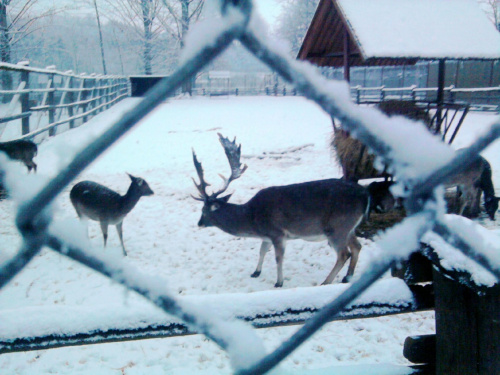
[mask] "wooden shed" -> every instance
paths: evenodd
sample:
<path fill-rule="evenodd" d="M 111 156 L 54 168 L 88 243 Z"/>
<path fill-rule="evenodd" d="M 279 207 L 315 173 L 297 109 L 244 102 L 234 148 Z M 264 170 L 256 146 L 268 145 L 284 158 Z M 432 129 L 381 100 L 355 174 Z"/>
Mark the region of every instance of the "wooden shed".
<path fill-rule="evenodd" d="M 415 64 L 419 60 L 475 59 L 480 60 L 493 60 L 500 59 L 500 34 L 479 7 L 476 1 L 467 0 L 320 0 L 319 4 L 298 55 L 298 59 L 307 60 L 319 66 L 344 67 L 347 80 L 350 66 Z"/>
<path fill-rule="evenodd" d="M 444 98 L 445 68 L 445 60 L 500 60 L 500 34 L 488 19 L 475 0 L 320 0 L 316 12 L 310 25 L 298 55 L 299 59 L 306 60 L 321 67 L 344 67 L 344 79 L 349 81 L 351 66 L 380 66 L 411 65 L 420 60 L 438 61 L 438 73 L 436 95 L 419 103 L 420 106 L 426 106 L 427 112 L 433 111 L 428 127 L 435 133 L 441 133 L 443 139 L 451 143 L 455 137 L 468 111 L 468 104 L 446 103 Z M 363 160 L 364 149 L 360 146 L 359 156 L 353 155 L 352 160 Z M 345 175 L 348 168 L 341 162 Z"/>
<path fill-rule="evenodd" d="M 443 103 L 446 60 L 500 60 L 500 34 L 474 0 L 320 0 L 319 4 L 298 55 L 299 59 L 309 61 L 319 66 L 344 67 L 344 78 L 349 81 L 350 67 L 357 66 L 411 65 L 420 60 L 439 60 L 437 103 Z"/>

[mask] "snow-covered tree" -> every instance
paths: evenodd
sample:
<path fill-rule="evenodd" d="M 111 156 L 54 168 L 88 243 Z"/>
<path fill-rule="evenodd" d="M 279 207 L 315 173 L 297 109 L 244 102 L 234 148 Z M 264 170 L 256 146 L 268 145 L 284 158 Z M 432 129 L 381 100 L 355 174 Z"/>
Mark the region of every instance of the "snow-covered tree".
<path fill-rule="evenodd" d="M 16 46 L 27 36 L 36 31 L 39 26 L 38 21 L 47 16 L 54 14 L 54 8 L 49 7 L 42 11 L 36 7 L 38 0 L 0 0 L 0 60 L 3 62 L 12 63 L 13 55 L 17 55 L 18 60 L 25 57 L 16 52 Z M 2 89 L 12 89 L 12 79 L 8 72 L 2 71 L 1 78 Z"/>
<path fill-rule="evenodd" d="M 162 0 L 104 0 L 109 11 L 109 17 L 131 28 L 136 33 L 136 42 L 140 44 L 144 73 L 148 75 L 152 74 L 153 61 L 158 54 L 157 45 L 157 41 L 161 38 L 161 34 L 164 32 L 161 19 L 165 16 L 163 4 Z"/>
<path fill-rule="evenodd" d="M 165 20 L 164 25 L 165 29 L 175 38 L 176 42 L 180 49 L 184 48 L 185 38 L 191 23 L 198 20 L 202 12 L 205 0 L 162 0 L 169 13 L 169 18 Z M 192 82 L 184 82 L 182 91 L 191 94 L 192 88 Z"/>
<path fill-rule="evenodd" d="M 205 0 L 162 0 L 169 13 L 170 17 L 169 21 L 163 25 L 178 42 L 181 48 L 184 46 L 185 37 L 189 29 L 190 24 L 198 20 L 201 14 Z"/>
<path fill-rule="evenodd" d="M 106 76 L 107 72 L 106 63 L 104 49 L 103 37 L 101 24 L 100 19 L 99 9 L 97 4 L 97 0 L 93 0 L 93 3 L 95 10 L 96 15 L 96 19 L 98 27 L 100 46 L 101 53 L 103 68 L 103 72 Z"/>
<path fill-rule="evenodd" d="M 293 56 L 296 56 L 300 48 L 305 35 L 316 10 L 319 0 L 277 0 L 281 6 L 281 12 L 278 18 L 278 25 L 276 31 L 279 37 L 289 42 L 290 46 L 290 51 Z"/>
<path fill-rule="evenodd" d="M 482 8 L 484 9 L 486 13 L 497 29 L 498 30 L 500 31 L 500 0 L 479 0 L 479 3 L 482 4 Z"/>

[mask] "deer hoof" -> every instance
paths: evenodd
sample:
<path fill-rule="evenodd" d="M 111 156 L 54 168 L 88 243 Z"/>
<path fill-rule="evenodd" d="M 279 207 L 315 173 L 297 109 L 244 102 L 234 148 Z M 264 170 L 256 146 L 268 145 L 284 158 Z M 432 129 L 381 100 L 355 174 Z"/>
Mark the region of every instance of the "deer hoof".
<path fill-rule="evenodd" d="M 281 288 L 283 286 L 283 282 L 279 283 L 278 281 L 274 286 L 276 288 Z"/>
<path fill-rule="evenodd" d="M 256 271 L 252 274 L 251 275 L 252 278 L 256 278 L 260 276 L 261 272 L 260 271 Z"/>
<path fill-rule="evenodd" d="M 346 275 L 342 280 L 342 283 L 349 283 L 352 278 L 352 276 L 350 276 Z"/>

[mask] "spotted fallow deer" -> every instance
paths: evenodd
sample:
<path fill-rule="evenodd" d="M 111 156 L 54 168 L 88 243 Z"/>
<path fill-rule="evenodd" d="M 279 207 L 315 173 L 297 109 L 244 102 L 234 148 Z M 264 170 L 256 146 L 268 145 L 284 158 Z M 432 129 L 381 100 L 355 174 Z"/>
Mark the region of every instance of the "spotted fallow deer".
<path fill-rule="evenodd" d="M 124 255 L 127 255 L 124 245 L 122 227 L 124 218 L 135 206 L 142 196 L 149 196 L 154 194 L 152 190 L 144 179 L 128 174 L 131 180 L 131 183 L 126 194 L 122 196 L 116 192 L 98 183 L 91 181 L 82 181 L 76 184 L 71 190 L 70 195 L 70 199 L 80 219 L 84 219 L 88 218 L 99 222 L 103 236 L 105 248 L 107 242 L 109 225 L 115 225 L 117 230 Z"/>
<path fill-rule="evenodd" d="M 199 197 L 192 197 L 204 203 L 198 227 L 214 226 L 232 235 L 240 237 L 253 237 L 261 239 L 260 255 L 257 266 L 251 277 L 260 276 L 265 255 L 273 244 L 277 266 L 277 281 L 274 287 L 283 287 L 283 261 L 286 241 L 296 239 L 311 241 L 327 240 L 337 253 L 337 261 L 323 284 L 330 284 L 350 257 L 350 264 L 344 282 L 348 282 L 353 275 L 361 247 L 355 236 L 354 231 L 370 208 L 370 196 L 367 190 L 358 184 L 338 179 L 321 180 L 282 186 L 274 186 L 261 190 L 245 204 L 232 204 L 227 202 L 232 195 L 221 196 L 227 189 L 230 183 L 241 176 L 248 167 L 240 164 L 241 145 L 236 145 L 236 139 L 231 142 L 219 133 L 219 138 L 228 159 L 231 169 L 231 174 L 229 178 L 222 177 L 224 181 L 222 188 L 209 195 L 205 189 L 210 185 L 205 181 L 203 169 L 193 150 L 193 160 L 200 181 L 199 184 L 193 179 L 199 193 Z"/>

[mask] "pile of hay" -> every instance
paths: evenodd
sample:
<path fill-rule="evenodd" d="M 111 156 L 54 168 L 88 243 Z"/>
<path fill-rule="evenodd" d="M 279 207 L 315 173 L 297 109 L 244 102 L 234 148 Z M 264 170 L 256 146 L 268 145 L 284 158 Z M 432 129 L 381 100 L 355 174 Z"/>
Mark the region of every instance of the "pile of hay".
<path fill-rule="evenodd" d="M 334 125 L 334 132 L 331 142 L 331 146 L 342 169 L 345 179 L 352 181 L 356 181 L 367 178 L 384 177 L 390 177 L 386 172 L 377 170 L 374 165 L 375 158 L 360 141 L 353 138 L 345 131 Z M 410 119 L 424 121 L 430 128 L 431 120 L 428 111 L 418 106 L 415 102 L 407 101 L 389 100 L 378 104 L 377 107 L 382 111 L 389 116 L 398 115 L 406 116 Z"/>

